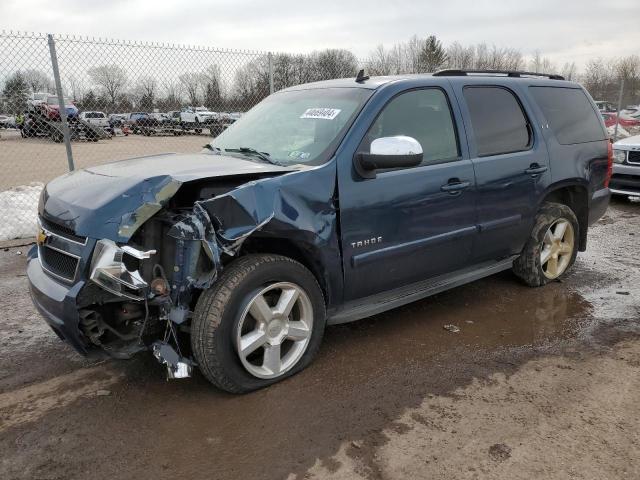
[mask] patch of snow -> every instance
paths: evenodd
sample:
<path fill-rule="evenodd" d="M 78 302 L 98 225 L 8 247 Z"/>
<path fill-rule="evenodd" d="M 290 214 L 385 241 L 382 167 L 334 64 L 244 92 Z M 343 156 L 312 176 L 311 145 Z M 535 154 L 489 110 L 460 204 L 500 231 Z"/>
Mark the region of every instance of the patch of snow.
<path fill-rule="evenodd" d="M 33 237 L 36 231 L 37 213 L 37 209 L 40 195 L 44 185 L 41 183 L 33 182 L 28 185 L 16 187 L 0 192 L 0 216 L 2 221 L 0 223 L 0 241 L 21 238 Z"/>
<path fill-rule="evenodd" d="M 617 139 L 629 137 L 630 133 L 625 129 L 622 126 L 618 125 L 617 138 Z M 615 133 L 615 125 L 607 127 L 606 126 L 608 134 L 612 139 Z"/>

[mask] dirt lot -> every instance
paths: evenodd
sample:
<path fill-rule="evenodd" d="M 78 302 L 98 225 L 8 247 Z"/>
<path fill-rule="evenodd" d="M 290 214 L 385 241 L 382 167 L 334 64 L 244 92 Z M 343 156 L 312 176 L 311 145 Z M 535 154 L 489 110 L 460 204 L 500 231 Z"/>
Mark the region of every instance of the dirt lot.
<path fill-rule="evenodd" d="M 534 478 L 621 479 L 640 478 L 640 203 L 616 201 L 591 233 L 588 252 L 580 255 L 572 274 L 565 281 L 537 289 L 524 288 L 509 271 L 365 321 L 329 328 L 318 360 L 301 374 L 266 390 L 243 396 L 226 395 L 209 386 L 199 374 L 188 380 L 166 382 L 162 368 L 146 353 L 131 361 L 92 363 L 79 357 L 57 339 L 35 312 L 27 296 L 23 249 L 0 250 L 0 313 L 0 479 L 93 479 L 362 478 L 366 479 L 439 478 L 530 479 Z M 460 326 L 460 334 L 442 329 L 445 324 Z"/>
<path fill-rule="evenodd" d="M 64 144 L 55 143 L 47 137 L 22 139 L 18 130 L 0 130 L 0 191 L 13 186 L 25 185 L 35 181 L 46 182 L 69 171 Z M 93 142 L 77 141 L 71 142 L 76 169 L 94 165 L 139 156 L 171 152 L 183 153 L 200 151 L 203 145 L 211 141 L 211 137 L 205 134 L 196 135 L 191 133 L 187 135 L 177 136 L 169 135 L 148 137 L 140 135 L 132 135 Z"/>

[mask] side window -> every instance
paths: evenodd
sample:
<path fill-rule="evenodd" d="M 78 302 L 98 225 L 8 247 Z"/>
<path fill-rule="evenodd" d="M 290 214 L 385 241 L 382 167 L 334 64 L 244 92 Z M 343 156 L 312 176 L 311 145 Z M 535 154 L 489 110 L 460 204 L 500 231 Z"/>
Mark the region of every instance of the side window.
<path fill-rule="evenodd" d="M 479 156 L 489 156 L 527 150 L 531 144 L 531 130 L 527 119 L 518 101 L 512 92 L 504 88 L 496 87 L 465 87 L 463 91 L 471 118 L 472 127 L 476 142 Z"/>
<path fill-rule="evenodd" d="M 459 154 L 456 131 L 447 97 L 442 90 L 434 88 L 414 90 L 400 94 L 389 102 L 378 116 L 363 141 L 363 150 L 368 151 L 372 141 L 378 138 L 402 135 L 413 137 L 421 144 L 423 151 L 423 161 L 421 165 L 435 164 L 457 159 Z"/>
<path fill-rule="evenodd" d="M 530 87 L 530 91 L 543 113 L 559 143 L 564 145 L 602 140 L 606 137 L 597 114 L 582 89 L 574 88 L 550 87 Z M 608 121 L 612 115 L 604 114 Z"/>

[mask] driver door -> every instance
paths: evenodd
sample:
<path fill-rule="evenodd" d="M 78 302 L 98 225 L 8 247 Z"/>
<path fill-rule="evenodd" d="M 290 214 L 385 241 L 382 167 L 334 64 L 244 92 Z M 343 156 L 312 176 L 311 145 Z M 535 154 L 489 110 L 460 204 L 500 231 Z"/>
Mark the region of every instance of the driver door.
<path fill-rule="evenodd" d="M 339 168 L 339 191 L 345 291 L 344 300 L 348 301 L 401 287 L 462 268 L 469 261 L 476 230 L 476 195 L 474 171 L 470 160 L 463 157 L 458 139 L 458 131 L 462 129 L 455 119 L 447 88 L 419 88 L 402 92 L 386 102 L 356 151 L 368 153 L 371 142 L 378 138 L 402 135 L 412 137 L 422 145 L 423 161 L 418 167 L 376 171 L 375 178 L 364 179 L 352 169 Z"/>

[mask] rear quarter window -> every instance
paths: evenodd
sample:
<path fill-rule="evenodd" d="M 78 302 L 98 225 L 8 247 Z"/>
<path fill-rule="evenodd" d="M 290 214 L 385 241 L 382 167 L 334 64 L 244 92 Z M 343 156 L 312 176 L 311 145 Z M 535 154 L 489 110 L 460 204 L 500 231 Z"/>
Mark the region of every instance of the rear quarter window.
<path fill-rule="evenodd" d="M 565 145 L 604 140 L 606 135 L 597 113 L 583 90 L 579 88 L 553 87 L 529 87 L 531 94 L 543 113 L 551 129 L 554 133 L 559 143 Z"/>
<path fill-rule="evenodd" d="M 531 145 L 531 137 L 529 123 L 518 100 L 512 92 L 506 88 L 495 86 L 466 86 L 463 91 L 471 119 L 471 123 L 477 146 L 477 152 L 480 157 L 504 154 L 527 150 Z"/>

